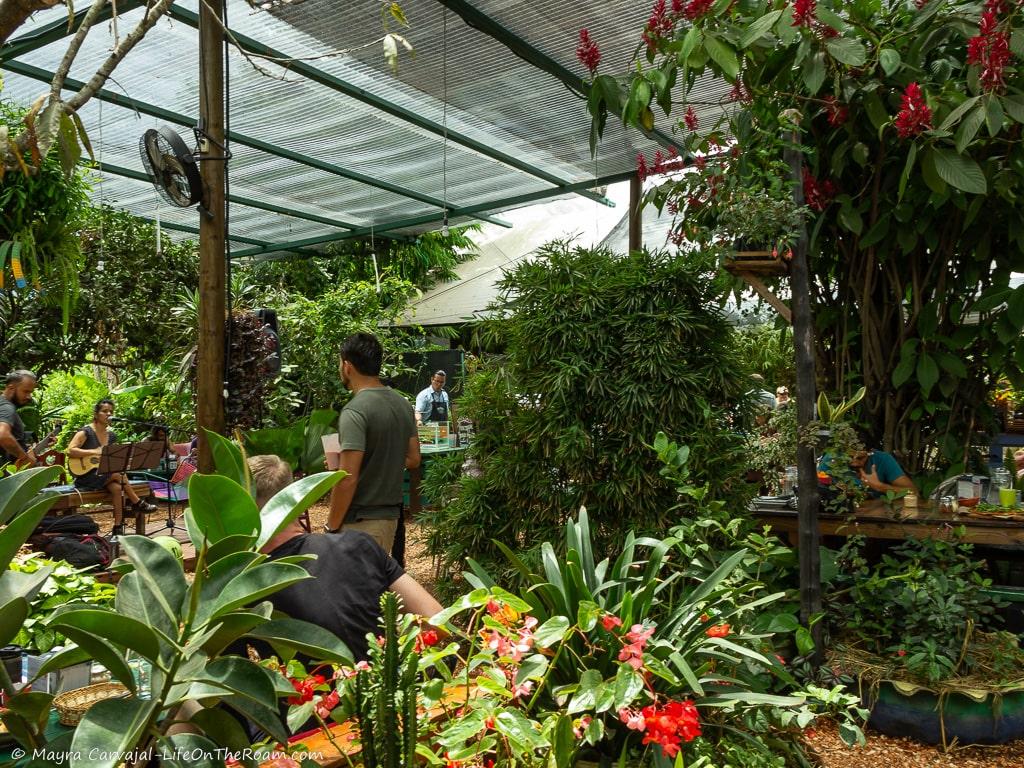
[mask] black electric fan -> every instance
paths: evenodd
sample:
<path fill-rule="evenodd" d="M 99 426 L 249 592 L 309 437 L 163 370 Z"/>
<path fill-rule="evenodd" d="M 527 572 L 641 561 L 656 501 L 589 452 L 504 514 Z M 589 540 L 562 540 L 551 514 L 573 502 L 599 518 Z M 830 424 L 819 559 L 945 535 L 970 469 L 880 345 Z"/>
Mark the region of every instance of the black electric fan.
<path fill-rule="evenodd" d="M 202 197 L 202 183 L 195 157 L 178 134 L 166 126 L 147 130 L 140 139 L 140 154 L 146 170 L 156 189 L 163 199 L 173 206 L 187 208 L 201 201 Z"/>

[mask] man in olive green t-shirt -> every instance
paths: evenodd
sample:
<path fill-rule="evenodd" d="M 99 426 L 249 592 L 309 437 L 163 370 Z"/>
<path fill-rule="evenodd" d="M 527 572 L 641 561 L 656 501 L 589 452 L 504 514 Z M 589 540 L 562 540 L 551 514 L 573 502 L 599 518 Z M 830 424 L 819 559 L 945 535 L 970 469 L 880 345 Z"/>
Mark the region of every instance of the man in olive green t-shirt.
<path fill-rule="evenodd" d="M 369 534 L 386 551 L 390 553 L 401 512 L 404 469 L 419 467 L 420 451 L 413 407 L 404 397 L 382 384 L 379 377 L 383 354 L 379 341 L 372 334 L 360 333 L 349 337 L 342 345 L 339 371 L 343 384 L 354 394 L 339 416 L 340 468 L 348 475 L 332 489 L 329 518 L 324 530 L 335 532 L 343 528 L 361 530 Z"/>

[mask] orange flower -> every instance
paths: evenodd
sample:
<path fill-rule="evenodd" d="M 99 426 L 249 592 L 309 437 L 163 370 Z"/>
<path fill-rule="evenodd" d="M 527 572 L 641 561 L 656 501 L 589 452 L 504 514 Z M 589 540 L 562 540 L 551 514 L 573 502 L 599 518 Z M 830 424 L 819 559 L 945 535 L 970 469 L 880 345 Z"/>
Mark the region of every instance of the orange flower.
<path fill-rule="evenodd" d="M 730 634 L 730 625 L 727 623 L 717 625 L 713 625 L 706 630 L 706 634 L 708 637 L 719 638 L 724 638 Z"/>

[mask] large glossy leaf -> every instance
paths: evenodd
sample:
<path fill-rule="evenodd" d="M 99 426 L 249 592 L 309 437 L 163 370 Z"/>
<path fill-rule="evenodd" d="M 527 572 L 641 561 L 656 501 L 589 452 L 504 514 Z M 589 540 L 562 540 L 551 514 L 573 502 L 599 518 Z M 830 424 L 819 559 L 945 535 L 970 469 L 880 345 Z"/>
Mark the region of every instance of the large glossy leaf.
<path fill-rule="evenodd" d="M 240 574 L 230 581 L 215 601 L 211 618 L 216 618 L 233 610 L 255 602 L 290 585 L 309 578 L 309 574 L 302 567 L 283 563 L 271 562 L 256 566 Z"/>
<path fill-rule="evenodd" d="M 146 624 L 169 638 L 176 638 L 178 630 L 177 617 L 172 618 L 151 595 L 151 589 L 137 571 L 124 576 L 118 583 L 114 607 L 118 614 L 136 619 Z"/>
<path fill-rule="evenodd" d="M 255 627 L 268 621 L 270 610 L 264 614 L 254 611 L 236 611 L 221 617 L 214 624 L 210 632 L 202 642 L 202 646 L 205 652 L 212 656 L 221 652 L 229 645 Z"/>
<path fill-rule="evenodd" d="M 251 535 L 257 532 L 260 524 L 259 511 L 254 500 L 244 488 L 232 479 L 219 475 L 203 475 L 196 473 L 190 479 L 189 490 L 190 512 L 197 526 L 209 543 L 213 544 L 228 536 Z M 199 549 L 202 542 L 193 540 L 193 544 Z"/>
<path fill-rule="evenodd" d="M 208 683 L 228 690 L 238 695 L 246 697 L 263 706 L 274 707 L 277 700 L 274 683 L 269 672 L 265 669 L 245 658 L 231 656 L 227 656 L 207 663 L 204 670 L 192 677 L 196 682 Z"/>
<path fill-rule="evenodd" d="M 160 765 L 177 768 L 222 768 L 225 764 L 223 758 L 219 757 L 218 744 L 210 739 L 195 733 L 179 733 L 169 736 L 161 746 L 161 752 Z"/>
<path fill-rule="evenodd" d="M 89 709 L 76 729 L 72 744 L 71 768 L 114 768 L 123 762 L 125 753 L 130 752 L 140 741 L 156 706 L 154 701 L 135 699 L 109 699 L 97 703 Z"/>
<path fill-rule="evenodd" d="M 124 654 L 105 639 L 73 627 L 62 627 L 62 633 L 79 646 L 88 651 L 92 658 L 104 666 L 116 680 L 122 683 L 134 693 L 136 689 L 135 678 L 132 670 L 125 661 Z M 111 620 L 117 620 L 113 615 Z"/>
<path fill-rule="evenodd" d="M 735 79 L 739 73 L 739 62 L 735 51 L 732 46 L 716 37 L 705 33 L 704 46 L 710 58 L 719 66 L 726 77 L 731 80 Z"/>
<path fill-rule="evenodd" d="M 42 491 L 45 487 L 59 478 L 61 471 L 59 467 L 47 467 L 45 468 L 31 468 L 6 477 L 0 478 L 0 524 L 4 524 L 20 511 L 34 497 Z M 58 497 L 53 493 L 53 502 Z"/>
<path fill-rule="evenodd" d="M 937 365 L 934 359 L 927 352 L 922 352 L 918 358 L 917 367 L 917 377 L 920 385 L 925 396 L 929 394 L 939 378 L 940 373 Z"/>
<path fill-rule="evenodd" d="M 255 536 L 251 535 L 236 535 L 223 538 L 208 548 L 206 555 L 206 563 L 212 564 L 229 555 L 247 551 L 254 549 Z"/>
<path fill-rule="evenodd" d="M 319 500 L 336 484 L 347 475 L 342 471 L 317 473 L 301 479 L 289 485 L 273 496 L 259 512 L 260 522 L 260 530 L 255 548 L 260 548 L 275 535 L 296 519 L 311 506 Z"/>
<path fill-rule="evenodd" d="M 952 186 L 963 191 L 976 194 L 985 194 L 987 190 L 987 181 L 981 168 L 974 160 L 947 149 L 934 149 L 935 168 L 940 178 Z"/>
<path fill-rule="evenodd" d="M 204 430 L 209 443 L 216 470 L 219 475 L 229 478 L 245 489 L 249 488 L 247 467 L 244 460 L 242 451 L 234 442 L 219 434 L 208 430 Z M 190 499 L 191 497 L 191 481 L 190 483 Z"/>
<path fill-rule="evenodd" d="M 0 532 L 0 567 L 6 568 L 13 557 L 24 544 L 42 519 L 53 504 L 54 500 L 50 494 L 43 494 L 36 500 L 29 502 L 21 513 L 16 515 Z"/>
<path fill-rule="evenodd" d="M 757 41 L 763 36 L 768 33 L 770 29 L 778 20 L 782 14 L 782 10 L 776 10 L 765 14 L 759 17 L 747 27 L 740 41 L 740 48 L 747 48 Z"/>
<path fill-rule="evenodd" d="M 354 663 L 353 657 L 347 645 L 326 629 L 303 621 L 292 619 L 280 619 L 258 625 L 252 631 L 248 632 L 248 636 L 268 641 L 276 647 L 282 646 L 304 654 L 316 660 L 350 664 Z"/>
<path fill-rule="evenodd" d="M 20 631 L 28 614 L 29 606 L 28 601 L 23 598 L 16 597 L 0 606 L 0 646 L 9 644 Z"/>
<path fill-rule="evenodd" d="M 43 732 L 48 721 L 53 699 L 53 695 L 47 693 L 31 691 L 24 691 L 7 701 L 6 706 L 10 711 L 28 724 L 37 732 Z M 24 728 L 16 727 L 11 730 L 17 735 L 24 732 Z M 4 711 L 4 717 L 5 724 L 9 724 L 9 720 Z"/>
<path fill-rule="evenodd" d="M 248 735 L 237 720 L 221 707 L 204 707 L 191 716 L 190 721 L 197 726 L 211 739 L 234 752 L 240 752 L 250 746 L 250 740 Z"/>
<path fill-rule="evenodd" d="M 287 743 L 289 736 L 276 710 L 261 706 L 244 697 L 236 696 L 229 696 L 224 699 L 224 703 L 237 711 L 249 720 L 255 723 L 279 743 Z"/>
<path fill-rule="evenodd" d="M 178 559 L 166 549 L 146 537 L 133 535 L 121 537 L 121 545 L 125 554 L 130 560 L 143 585 L 149 592 L 149 599 L 154 600 L 176 630 L 170 635 L 176 638 L 186 589 L 186 584 L 182 567 Z"/>
<path fill-rule="evenodd" d="M 68 627 L 74 627 L 105 639 L 117 646 L 131 649 L 149 661 L 157 663 L 160 653 L 160 641 L 155 631 L 145 624 L 133 618 L 115 615 L 108 610 L 90 609 L 73 609 L 59 613 L 49 622 L 50 626 L 63 630 Z"/>
<path fill-rule="evenodd" d="M 86 661 L 91 661 L 92 657 L 86 649 L 72 645 L 55 654 L 48 659 L 40 667 L 38 671 L 39 676 L 44 676 L 50 672 L 60 670 L 80 663 Z"/>
<path fill-rule="evenodd" d="M 40 569 L 33 573 L 28 573 L 12 571 L 3 571 L 0 575 L 0 605 L 3 605 L 18 597 L 31 601 L 46 582 L 53 569 L 49 566 Z"/>
<path fill-rule="evenodd" d="M 198 589 L 199 593 L 197 602 L 196 623 L 200 624 L 208 620 L 214 612 L 217 599 L 222 593 L 224 589 L 234 578 L 259 561 L 264 561 L 266 557 L 252 551 L 243 551 L 234 553 L 222 558 L 208 566 L 202 580 L 196 580 L 190 588 L 190 593 Z"/>
<path fill-rule="evenodd" d="M 867 62 L 867 51 L 863 44 L 851 38 L 836 37 L 825 39 L 825 47 L 829 54 L 838 61 L 852 67 L 861 67 Z"/>

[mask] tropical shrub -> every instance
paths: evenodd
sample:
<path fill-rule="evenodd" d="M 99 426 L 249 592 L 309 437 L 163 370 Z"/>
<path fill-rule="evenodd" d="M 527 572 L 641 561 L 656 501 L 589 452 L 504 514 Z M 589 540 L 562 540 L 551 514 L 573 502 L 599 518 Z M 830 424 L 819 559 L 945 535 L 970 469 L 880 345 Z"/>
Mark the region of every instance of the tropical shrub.
<path fill-rule="evenodd" d="M 750 492 L 743 480 L 745 458 L 739 430 L 747 417 L 749 382 L 734 342 L 734 332 L 719 308 L 727 284 L 709 271 L 710 262 L 645 252 L 619 256 L 603 249 L 589 250 L 556 241 L 538 250 L 539 259 L 521 265 L 502 280 L 502 293 L 481 333 L 504 346 L 504 354 L 490 356 L 469 380 L 459 413 L 474 420 L 475 438 L 466 453 L 480 471 L 461 479 L 457 498 L 428 519 L 434 530 L 430 549 L 452 576 L 467 556 L 476 559 L 506 585 L 515 581 L 493 541 L 524 551 L 525 560 L 536 562 L 541 541 L 556 540 L 564 519 L 585 505 L 594 521 L 595 550 L 606 554 L 620 547 L 626 531 L 665 532 L 675 520 L 675 490 L 659 476 L 659 461 L 642 441 L 658 429 L 688 437 L 693 443 L 691 468 L 698 483 L 708 483 L 711 495 L 744 503 Z"/>
<path fill-rule="evenodd" d="M 1004 374 L 1017 384 L 1024 379 L 1024 288 L 1010 288 L 1010 273 L 1024 269 L 1024 147 L 1019 140 L 1024 118 L 1024 18 L 1015 2 L 831 0 L 657 3 L 642 33 L 633 66 L 619 79 L 603 73 L 594 77 L 589 100 L 596 141 L 609 111 L 640 127 L 652 127 L 655 110 L 678 110 L 679 154 L 697 161 L 661 156 L 643 164 L 658 174 L 695 163 L 696 171 L 666 176 L 654 185 L 649 198 L 678 214 L 671 234 L 685 249 L 718 242 L 720 220 L 739 191 L 805 203 L 819 365 L 825 389 L 847 393 L 864 384 L 868 393 L 859 410 L 874 442 L 907 455 L 911 473 L 930 461 L 961 466 L 975 429 L 991 420 L 987 383 Z M 714 76 L 731 86 L 727 104 L 704 105 L 693 96 L 696 83 Z M 581 60 L 595 73 L 598 58 L 582 49 Z"/>

